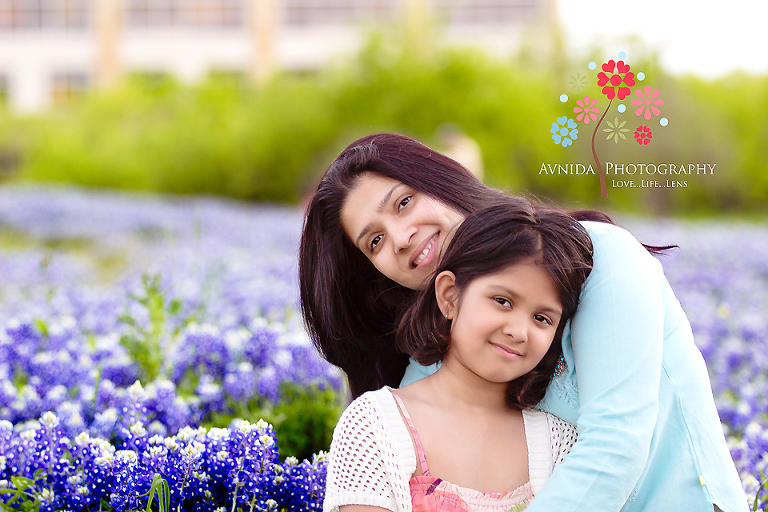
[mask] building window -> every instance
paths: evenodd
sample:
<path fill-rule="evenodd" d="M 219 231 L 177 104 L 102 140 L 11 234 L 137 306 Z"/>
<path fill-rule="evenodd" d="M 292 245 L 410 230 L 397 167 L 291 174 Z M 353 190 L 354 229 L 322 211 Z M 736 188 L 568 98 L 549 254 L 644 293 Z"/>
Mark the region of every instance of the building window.
<path fill-rule="evenodd" d="M 352 24 L 362 22 L 386 22 L 396 20 L 402 8 L 403 0 L 283 0 L 285 24 L 291 26 L 341 24 Z M 485 25 L 516 24 L 540 15 L 544 2 L 540 0 L 423 0 L 439 21 L 449 25 Z"/>
<path fill-rule="evenodd" d="M 544 2 L 540 0 L 433 0 L 434 7 L 440 20 L 449 25 L 456 26 L 479 25 L 501 25 L 518 24 L 543 15 Z"/>
<path fill-rule="evenodd" d="M 245 22 L 245 0 L 127 0 L 125 4 L 126 8 L 126 22 L 129 27 L 176 27 L 199 28 L 224 28 L 244 26 Z"/>
<path fill-rule="evenodd" d="M 52 78 L 52 103 L 55 105 L 62 105 L 67 104 L 74 99 L 82 96 L 89 87 L 89 78 L 87 74 L 79 72 L 62 72 L 60 73 L 55 73 Z"/>
<path fill-rule="evenodd" d="M 89 0 L 0 0 L 0 31 L 36 30 L 45 29 L 86 30 L 88 26 L 90 12 L 89 7 Z"/>
<path fill-rule="evenodd" d="M 284 0 L 282 3 L 284 7 L 285 24 L 289 26 L 324 25 L 330 25 L 351 24 L 363 22 L 382 22 L 396 19 L 401 0 Z"/>

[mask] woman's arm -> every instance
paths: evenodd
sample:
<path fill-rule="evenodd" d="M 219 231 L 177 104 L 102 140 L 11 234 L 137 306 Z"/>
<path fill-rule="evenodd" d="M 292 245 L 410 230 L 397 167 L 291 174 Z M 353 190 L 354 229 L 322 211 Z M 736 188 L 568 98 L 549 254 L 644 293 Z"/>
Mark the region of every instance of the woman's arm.
<path fill-rule="evenodd" d="M 554 511 L 563 512 L 590 510 L 609 512 L 619 511 L 625 504 L 645 467 L 658 412 L 658 393 L 661 367 L 664 324 L 664 278 L 661 266 L 628 232 L 609 224 L 586 223 L 594 244 L 594 267 L 584 287 L 578 310 L 571 323 L 571 337 L 578 385 L 579 403 L 577 426 L 578 439 L 570 454 L 554 472 L 529 508 L 530 512 Z"/>

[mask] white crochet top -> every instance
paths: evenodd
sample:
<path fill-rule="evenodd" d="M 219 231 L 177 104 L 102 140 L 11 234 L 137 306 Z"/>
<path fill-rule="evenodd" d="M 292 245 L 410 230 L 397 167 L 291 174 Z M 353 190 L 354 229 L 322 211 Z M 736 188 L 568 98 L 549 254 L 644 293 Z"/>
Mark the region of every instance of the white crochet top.
<path fill-rule="evenodd" d="M 416 454 L 407 426 L 402 418 L 390 388 L 385 387 L 379 390 L 365 393 L 350 404 L 341 417 L 334 431 L 330 452 L 323 512 L 337 512 L 339 507 L 345 505 L 364 505 L 380 507 L 395 512 L 412 512 L 409 481 L 416 469 Z M 554 416 L 538 410 L 526 409 L 523 413 L 528 451 L 530 484 L 534 494 L 540 490 L 556 465 L 560 463 L 576 441 L 577 434 L 574 426 Z"/>

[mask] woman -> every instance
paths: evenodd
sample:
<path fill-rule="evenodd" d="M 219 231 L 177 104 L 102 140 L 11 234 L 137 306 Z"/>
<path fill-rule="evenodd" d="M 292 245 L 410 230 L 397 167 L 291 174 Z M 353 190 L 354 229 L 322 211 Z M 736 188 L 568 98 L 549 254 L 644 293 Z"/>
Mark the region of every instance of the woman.
<path fill-rule="evenodd" d="M 557 468 L 528 511 L 712 511 L 713 505 L 727 512 L 746 511 L 747 505 L 719 423 L 703 359 L 694 344 L 690 326 L 658 263 L 629 233 L 611 224 L 600 212 L 572 212 L 588 231 L 594 247 L 594 267 L 584 286 L 578 310 L 562 336 L 565 369 L 552 383 L 538 407 L 576 425 L 580 437 L 566 461 Z M 436 370 L 410 361 L 394 347 L 394 328 L 397 317 L 414 298 L 414 292 L 437 266 L 442 248 L 464 216 L 503 194 L 485 186 L 457 163 L 408 137 L 381 133 L 362 138 L 345 149 L 328 169 L 308 207 L 300 251 L 300 281 L 302 309 L 311 337 L 324 357 L 347 372 L 353 396 L 387 385 L 407 384 Z"/>

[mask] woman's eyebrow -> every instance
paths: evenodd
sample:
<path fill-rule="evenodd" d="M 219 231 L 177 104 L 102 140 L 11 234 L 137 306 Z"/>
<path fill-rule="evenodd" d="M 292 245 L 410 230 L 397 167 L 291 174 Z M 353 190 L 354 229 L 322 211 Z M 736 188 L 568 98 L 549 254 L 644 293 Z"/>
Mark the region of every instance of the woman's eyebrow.
<path fill-rule="evenodd" d="M 399 187 L 405 185 L 401 183 L 397 183 L 391 188 L 383 198 L 379 204 L 377 208 L 377 212 L 380 213 L 384 210 L 395 190 Z M 362 238 L 372 229 L 373 225 L 372 223 L 368 223 L 362 230 L 356 240 L 355 245 L 359 247 L 359 243 Z"/>

